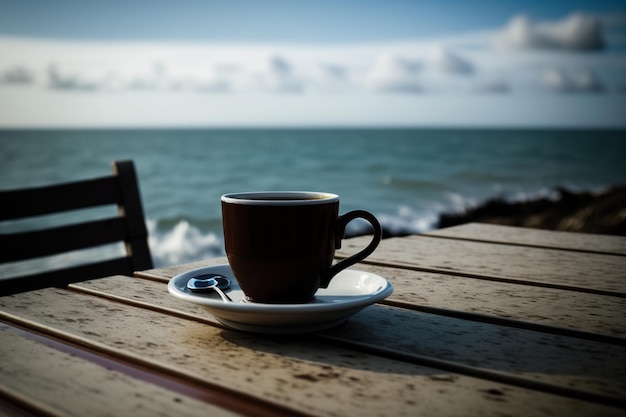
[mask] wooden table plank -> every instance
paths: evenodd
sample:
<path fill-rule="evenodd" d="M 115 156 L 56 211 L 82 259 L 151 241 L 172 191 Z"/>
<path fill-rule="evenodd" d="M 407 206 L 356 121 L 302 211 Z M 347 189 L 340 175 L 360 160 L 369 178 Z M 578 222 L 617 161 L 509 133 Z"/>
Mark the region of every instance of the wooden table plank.
<path fill-rule="evenodd" d="M 0 298 L 0 315 L 32 321 L 31 325 L 84 343 L 94 348 L 102 348 L 114 355 L 122 355 L 194 380 L 199 378 L 209 384 L 221 385 L 301 411 L 318 415 L 492 415 L 502 415 L 514 410 L 523 415 L 577 414 L 582 415 L 623 415 L 623 410 L 558 396 L 386 359 L 338 347 L 331 349 L 308 338 L 271 338 L 223 330 L 200 322 L 192 321 L 65 290 L 49 289 Z"/>
<path fill-rule="evenodd" d="M 396 349 L 406 353 L 414 353 L 510 373 L 531 379 L 617 397 L 626 396 L 626 345 L 618 346 L 597 342 L 512 328 L 504 328 L 495 325 L 439 316 L 390 307 L 372 306 L 352 318 L 348 325 L 327 333 L 348 341 L 372 344 Z M 192 314 L 215 323 L 215 319 L 201 307 L 191 303 L 182 303 L 172 297 L 163 298 L 164 284 L 137 279 L 119 278 L 94 280 L 72 285 L 75 289 L 105 296 L 122 296 L 130 303 L 147 300 L 154 300 L 153 308 L 164 307 L 166 312 L 175 311 Z M 527 352 L 524 356 L 515 353 L 520 351 Z"/>
<path fill-rule="evenodd" d="M 607 297 L 602 295 L 484 280 L 452 275 L 426 272 L 360 263 L 351 268 L 378 274 L 390 280 L 394 287 L 394 292 L 388 300 L 417 306 L 441 308 L 513 319 L 546 325 L 572 329 L 613 337 L 626 338 L 626 300 L 619 297 Z M 159 269 L 137 272 L 137 276 L 146 277 L 166 283 L 174 276 L 189 270 L 204 266 L 227 263 L 227 259 L 224 257 Z M 112 287 L 116 284 L 112 282 L 110 290 L 131 297 L 135 297 L 133 289 L 127 294 L 123 288 Z M 108 287 L 94 279 L 88 285 L 93 288 Z M 151 298 L 158 302 L 155 295 Z"/>
<path fill-rule="evenodd" d="M 538 381 L 605 395 L 618 399 L 626 397 L 626 347 L 521 329 L 507 327 L 415 312 L 393 307 L 373 306 L 366 309 L 352 317 L 345 325 L 324 333 L 341 339 L 392 349 L 410 354 L 423 355 L 467 365 L 510 374 Z"/>
<path fill-rule="evenodd" d="M 71 353 L 64 352 L 29 338 L 22 337 L 0 323 L 0 358 L 0 395 L 26 406 L 32 411 L 49 415 L 84 416 L 189 416 L 211 415 L 220 416 L 236 416 L 241 415 L 223 409 L 206 402 L 133 377 L 81 358 Z"/>
<path fill-rule="evenodd" d="M 521 321 L 525 323 L 535 323 L 547 326 L 555 326 L 559 329 L 567 329 L 626 340 L 626 321 L 624 317 L 626 310 L 626 299 L 551 289 L 480 280 L 363 264 L 358 264 L 353 268 L 378 274 L 390 280 L 394 287 L 394 293 L 384 302 L 406 304 L 409 309 L 428 311 L 432 308 L 479 314 Z M 164 297 L 166 289 L 164 283 L 119 276 L 76 283 L 70 286 L 84 292 L 93 291 L 98 295 L 118 296 L 138 302 L 148 302 L 147 308 L 153 305 L 168 309 L 203 315 L 206 310 L 192 303 L 181 303 L 173 297 Z"/>
<path fill-rule="evenodd" d="M 468 223 L 462 225 L 431 231 L 423 234 L 429 236 L 442 237 L 480 241 L 486 242 L 525 245 L 547 248 L 564 249 L 576 251 L 626 255 L 626 237 L 606 235 L 577 233 L 497 225 L 478 223 Z"/>
<path fill-rule="evenodd" d="M 121 302 L 173 315 L 179 314 L 187 317 L 192 316 L 221 328 L 221 325 L 214 316 L 201 306 L 193 303 L 184 302 L 170 295 L 167 290 L 166 282 L 161 282 L 134 277 L 118 276 L 113 276 L 71 284 L 70 288 L 75 291 L 100 297 L 108 298 Z"/>
<path fill-rule="evenodd" d="M 416 235 L 402 238 L 384 239 L 374 253 L 367 258 L 365 262 L 466 276 L 508 281 L 512 280 L 537 285 L 544 285 L 576 289 L 583 291 L 626 297 L 626 257 L 596 254 L 584 254 L 568 251 L 527 247 L 521 248 L 509 245 L 436 238 L 427 236 Z M 345 241 L 341 250 L 337 252 L 338 256 L 345 257 L 361 249 L 372 238 L 365 236 Z"/>
<path fill-rule="evenodd" d="M 389 279 L 394 287 L 394 293 L 387 299 L 391 302 L 405 303 L 416 306 L 440 308 L 464 312 L 481 314 L 588 332 L 596 334 L 626 339 L 626 299 L 579 292 L 483 280 L 456 276 L 371 265 L 360 263 L 353 268 L 378 274 Z"/>
<path fill-rule="evenodd" d="M 145 278 L 167 283 L 172 277 L 187 271 L 214 265 L 227 264 L 229 260 L 225 257 L 219 257 L 215 258 L 209 258 L 204 260 L 188 263 L 157 268 L 141 271 L 136 271 L 134 276 Z"/>

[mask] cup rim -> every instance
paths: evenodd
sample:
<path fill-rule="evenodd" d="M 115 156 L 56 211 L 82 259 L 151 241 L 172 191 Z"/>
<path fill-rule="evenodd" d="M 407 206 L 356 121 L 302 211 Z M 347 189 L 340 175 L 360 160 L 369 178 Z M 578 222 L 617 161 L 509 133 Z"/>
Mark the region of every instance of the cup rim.
<path fill-rule="evenodd" d="M 221 201 L 225 203 L 247 205 L 282 206 L 307 205 L 326 204 L 339 201 L 339 196 L 336 194 L 323 192 L 301 191 L 256 191 L 254 192 L 246 192 L 228 193 L 221 196 Z M 290 198 L 286 200 L 278 200 L 275 198 Z"/>

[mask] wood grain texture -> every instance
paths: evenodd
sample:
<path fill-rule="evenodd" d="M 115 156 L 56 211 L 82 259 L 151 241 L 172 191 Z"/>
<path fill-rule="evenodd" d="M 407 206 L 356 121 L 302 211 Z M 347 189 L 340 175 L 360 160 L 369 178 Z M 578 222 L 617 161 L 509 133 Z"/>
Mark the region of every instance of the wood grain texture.
<path fill-rule="evenodd" d="M 402 351 L 406 353 L 424 355 L 513 374 L 536 380 L 618 397 L 626 396 L 626 346 L 618 346 L 568 337 L 506 327 L 423 313 L 397 308 L 376 305 L 369 307 L 352 317 L 346 325 L 325 333 L 348 341 L 373 344 Z M 193 315 L 217 325 L 216 320 L 201 307 L 194 304 L 181 302 L 173 297 L 164 297 L 165 285 L 150 281 L 120 277 L 113 277 L 74 284 L 72 288 L 105 297 L 114 297 L 119 300 L 151 308 L 163 308 L 165 313 L 176 312 Z"/>
<path fill-rule="evenodd" d="M 557 414 L 598 415 L 622 415 L 621 410 L 574 399 L 566 398 L 383 358 L 339 347 L 328 348 L 325 344 L 303 337 L 283 338 L 267 337 L 228 331 L 200 322 L 181 318 L 65 290 L 49 289 L 0 298 L 0 315 L 18 315 L 35 327 L 79 341 L 86 345 L 120 355 L 193 380 L 201 380 L 208 384 L 222 385 L 293 409 L 320 416 L 359 415 L 505 415 L 513 410 L 520 415 L 553 415 Z"/>
<path fill-rule="evenodd" d="M 139 272 L 133 277 L 115 276 L 72 284 L 68 289 L 45 289 L 0 298 L 0 319 L 58 338 L 112 358 L 182 380 L 194 386 L 242 396 L 244 402 L 273 405 L 283 411 L 320 416 L 361 415 L 494 415 L 624 415 L 624 410 L 598 404 L 626 405 L 626 305 L 624 255 L 598 253 L 564 236 L 470 225 L 456 236 L 415 236 L 385 240 L 368 260 L 352 268 L 380 274 L 393 282 L 395 293 L 382 304 L 367 307 L 340 327 L 316 334 L 287 337 L 260 336 L 224 329 L 204 308 L 169 296 L 165 284 L 175 275 L 192 269 L 226 262 L 225 257 Z M 72 384 L 93 373 L 100 397 L 94 401 L 98 410 L 104 409 L 102 398 L 119 398 L 119 409 L 134 410 L 124 395 L 144 388 L 155 405 L 156 387 L 123 374 L 119 381 L 107 367 L 43 346 L 34 346 L 28 337 L 5 338 L 0 324 L 0 356 L 10 358 L 5 365 L 0 360 L 0 392 L 25 393 L 30 384 L 41 384 L 31 401 L 58 411 L 59 404 L 47 394 L 59 386 L 64 395 L 75 391 Z M 370 237 L 345 240 L 339 258 L 360 249 Z M 46 356 L 69 365 L 62 372 L 46 362 Z M 53 370 L 34 382 L 40 370 L 47 367 Z M 188 415 L 205 415 L 189 406 Z M 173 390 L 158 399 L 168 402 Z"/>
<path fill-rule="evenodd" d="M 21 398 L 26 393 L 31 406 L 39 412 L 77 417 L 90 416 L 197 416 L 201 415 L 234 416 L 238 415 L 210 404 L 135 378 L 84 359 L 12 333 L 0 324 L 0 355 L 3 359 L 0 363 L 0 391 L 6 397 Z"/>
<path fill-rule="evenodd" d="M 172 277 L 187 271 L 204 267 L 228 263 L 228 259 L 225 257 L 220 257 L 216 258 L 211 258 L 207 259 L 184 264 L 167 266 L 139 271 L 134 272 L 135 276 L 154 280 L 167 283 Z"/>
<path fill-rule="evenodd" d="M 607 297 L 602 295 L 525 285 L 524 280 L 518 284 L 513 283 L 492 281 L 449 274 L 442 274 L 360 263 L 351 268 L 375 273 L 389 279 L 394 287 L 394 293 L 387 300 L 420 306 L 440 308 L 487 315 L 528 322 L 549 326 L 554 326 L 614 337 L 626 338 L 626 299 L 619 297 Z M 166 283 L 174 276 L 189 270 L 210 265 L 227 263 L 227 259 L 223 257 L 193 263 L 152 270 L 136 272 L 137 276 L 150 278 Z"/>
<path fill-rule="evenodd" d="M 358 264 L 354 268 L 378 274 L 390 280 L 394 287 L 394 293 L 387 300 L 418 306 L 441 308 L 463 312 L 482 314 L 550 326 L 555 326 L 626 339 L 626 300 L 618 297 L 607 297 L 601 295 L 493 281 L 418 271 L 365 264 Z"/>
<path fill-rule="evenodd" d="M 618 296 L 626 296 L 626 257 L 588 253 L 583 255 L 575 252 L 550 249 L 513 246 L 509 245 L 436 238 L 427 236 L 417 235 L 400 238 L 392 238 L 383 240 L 377 249 L 365 262 L 374 262 L 408 268 L 416 268 L 451 274 L 519 281 L 521 283 L 551 284 L 561 286 L 613 293 Z M 336 253 L 341 257 L 348 256 L 366 245 L 369 237 L 365 236 L 344 241 L 342 249 Z"/>
<path fill-rule="evenodd" d="M 434 307 L 481 314 L 579 330 L 614 337 L 626 338 L 626 300 L 619 297 L 606 297 L 602 295 L 525 285 L 503 282 L 498 282 L 453 275 L 425 272 L 360 263 L 351 268 L 378 274 L 390 280 L 394 287 L 394 292 L 388 300 L 420 306 Z M 192 263 L 145 271 L 136 272 L 135 275 L 166 283 L 174 276 L 189 270 L 211 265 L 227 263 L 227 259 L 222 257 Z M 98 279 L 85 284 L 91 287 L 98 287 Z"/>
<path fill-rule="evenodd" d="M 462 239 L 467 239 L 487 242 L 526 245 L 549 248 L 606 253 L 611 254 L 626 255 L 626 237 L 605 235 L 553 231 L 478 223 L 470 223 L 462 225 L 426 232 L 424 235 Z"/>

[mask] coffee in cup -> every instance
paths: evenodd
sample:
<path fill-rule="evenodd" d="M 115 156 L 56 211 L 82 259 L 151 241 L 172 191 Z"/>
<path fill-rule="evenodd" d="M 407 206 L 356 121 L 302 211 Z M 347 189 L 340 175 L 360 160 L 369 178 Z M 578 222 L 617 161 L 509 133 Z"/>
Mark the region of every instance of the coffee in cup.
<path fill-rule="evenodd" d="M 367 211 L 355 210 L 339 216 L 339 195 L 317 192 L 248 192 L 225 194 L 221 198 L 225 247 L 230 265 L 247 301 L 262 303 L 283 303 L 294 304 L 311 302 L 318 288 L 326 288 L 337 273 L 369 256 L 379 244 L 382 234 L 381 226 L 375 217 Z M 357 218 L 366 219 L 374 229 L 374 235 L 369 245 L 359 252 L 333 265 L 335 250 L 340 248 L 347 224 Z"/>

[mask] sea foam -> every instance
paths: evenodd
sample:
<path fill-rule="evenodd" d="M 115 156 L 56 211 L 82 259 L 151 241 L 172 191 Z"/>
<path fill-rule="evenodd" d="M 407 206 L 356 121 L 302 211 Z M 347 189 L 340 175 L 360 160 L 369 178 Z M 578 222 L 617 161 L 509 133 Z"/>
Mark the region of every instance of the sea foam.
<path fill-rule="evenodd" d="M 148 240 L 155 267 L 178 264 L 200 260 L 206 258 L 211 258 L 224 255 L 223 243 L 214 232 L 209 232 L 205 233 L 185 220 L 181 220 L 171 229 L 163 231 L 157 229 L 157 221 L 149 219 L 147 225 L 149 236 Z"/>

